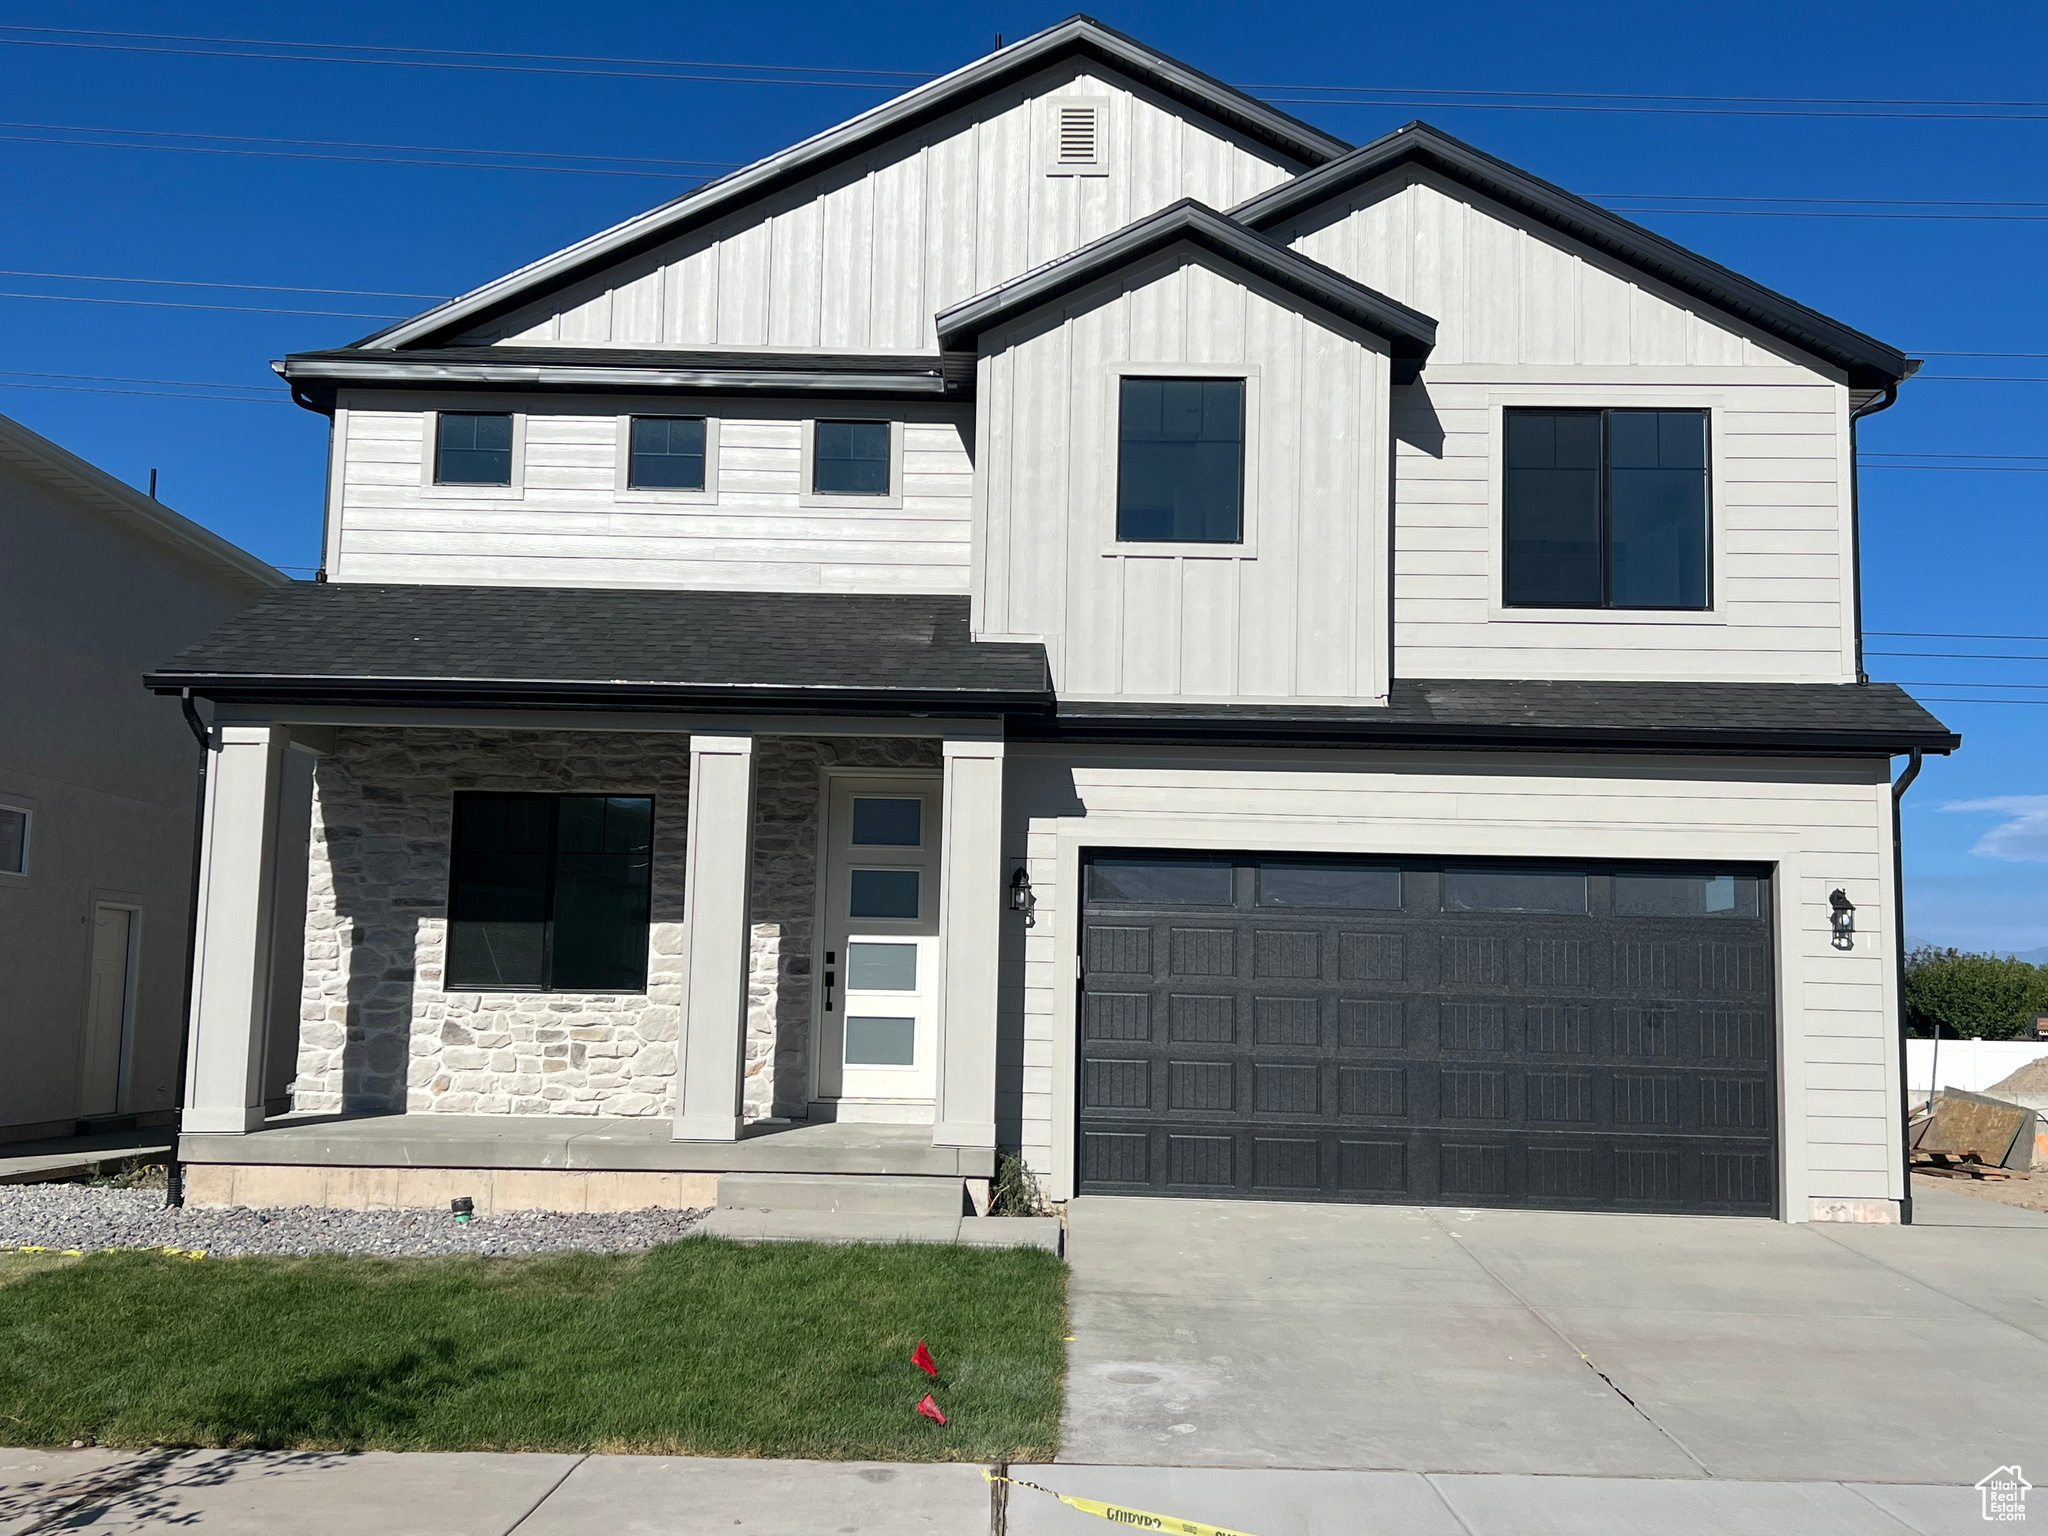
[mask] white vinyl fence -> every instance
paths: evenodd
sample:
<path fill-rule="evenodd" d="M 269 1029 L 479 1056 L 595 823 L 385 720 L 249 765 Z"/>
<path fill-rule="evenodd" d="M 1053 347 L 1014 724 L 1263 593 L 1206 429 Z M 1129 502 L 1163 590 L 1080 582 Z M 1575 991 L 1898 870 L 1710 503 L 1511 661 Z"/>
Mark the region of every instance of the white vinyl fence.
<path fill-rule="evenodd" d="M 1998 1041 L 1941 1039 L 1936 1067 L 1935 1040 L 1908 1039 L 1908 1087 L 1915 1096 L 1924 1096 L 1930 1089 L 1930 1074 L 1938 1069 L 1940 1082 L 1931 1086 L 1981 1092 L 2028 1063 L 2048 1055 L 2048 1041 Z"/>

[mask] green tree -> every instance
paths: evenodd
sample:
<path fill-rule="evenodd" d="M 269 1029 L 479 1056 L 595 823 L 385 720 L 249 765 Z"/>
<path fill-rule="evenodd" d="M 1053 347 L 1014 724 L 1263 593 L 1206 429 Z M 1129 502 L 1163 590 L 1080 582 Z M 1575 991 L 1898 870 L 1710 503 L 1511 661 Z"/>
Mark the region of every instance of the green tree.
<path fill-rule="evenodd" d="M 2033 1036 L 2035 1015 L 2048 1013 L 2048 968 L 2001 956 L 1924 947 L 1909 952 L 1905 970 L 1905 997 L 1909 1026 L 1915 1034 L 1932 1036 L 1939 1030 L 1952 1036 L 2009 1039 Z"/>

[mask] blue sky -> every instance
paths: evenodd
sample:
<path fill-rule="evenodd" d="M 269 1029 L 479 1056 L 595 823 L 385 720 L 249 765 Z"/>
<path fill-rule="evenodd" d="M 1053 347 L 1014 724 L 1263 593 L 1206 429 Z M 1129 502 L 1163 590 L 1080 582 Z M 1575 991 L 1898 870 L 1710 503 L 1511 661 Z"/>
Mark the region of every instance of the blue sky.
<path fill-rule="evenodd" d="M 0 4 L 0 167 L 11 215 L 0 226 L 0 409 L 139 485 L 157 467 L 165 501 L 283 566 L 316 561 L 325 423 L 276 399 L 269 358 L 347 341 L 440 295 L 458 292 L 883 99 L 874 82 L 906 85 L 1060 18 L 1061 7 L 989 4 L 594 7 L 457 1 L 424 8 L 367 2 L 349 6 Z M 1931 357 L 1925 374 L 2048 379 L 2048 178 L 2048 9 L 2024 5 L 1532 5 L 1469 2 L 1458 6 L 1102 4 L 1100 18 L 1358 143 L 1417 115 L 1585 195 L 1632 209 L 1694 197 L 1726 212 L 1636 212 L 1641 222 L 1911 352 L 2042 354 L 2034 357 Z M 1968 470 L 1955 458 L 1870 458 L 1863 483 L 1866 621 L 1878 650 L 1964 654 L 1870 657 L 1872 675 L 1911 682 L 1968 741 L 1957 758 L 1932 761 L 1906 803 L 1910 930 L 1930 942 L 2024 950 L 2048 944 L 2048 703 L 1947 702 L 1959 697 L 2047 698 L 2048 665 L 1982 656 L 2048 657 L 2048 643 L 1922 637 L 2048 635 L 2040 593 L 2048 478 L 2048 383 L 1925 378 L 1862 431 L 1869 455 L 2008 456 Z M 530 61 L 516 70 L 419 67 L 480 60 L 415 52 L 407 65 L 220 56 L 282 49 L 109 35 L 147 34 L 905 72 L 777 84 L 760 68 L 721 71 Z M 145 286 L 24 273 L 273 285 L 269 288 Z M 481 168 L 511 163 L 581 166 L 581 172 Z M 356 313 L 292 315 L 174 304 Z"/>

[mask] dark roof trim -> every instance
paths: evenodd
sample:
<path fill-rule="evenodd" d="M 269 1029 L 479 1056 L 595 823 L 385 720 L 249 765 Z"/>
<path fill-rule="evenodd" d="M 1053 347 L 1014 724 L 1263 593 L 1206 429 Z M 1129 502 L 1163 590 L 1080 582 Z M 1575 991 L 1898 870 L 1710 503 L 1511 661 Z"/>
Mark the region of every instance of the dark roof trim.
<path fill-rule="evenodd" d="M 1436 321 L 1252 230 L 1192 199 L 1184 199 L 937 315 L 938 342 L 945 351 L 972 350 L 984 334 L 1015 318 L 1067 296 L 1108 275 L 1185 241 L 1388 341 L 1394 360 L 1394 383 L 1411 383 L 1434 345 Z"/>
<path fill-rule="evenodd" d="M 358 344 L 390 349 L 444 339 L 527 303 L 541 292 L 561 287 L 818 173 L 1075 55 L 1101 63 L 1304 166 L 1324 165 L 1350 148 L 1343 141 L 1083 15 L 1075 15 L 824 132 L 423 313 L 373 334 Z"/>
<path fill-rule="evenodd" d="M 621 350 L 470 347 L 401 352 L 352 347 L 290 356 L 272 366 L 313 409 L 331 410 L 335 391 L 342 388 L 491 389 L 765 394 L 787 396 L 937 397 L 960 392 L 960 383 L 946 378 L 940 359 L 930 356 L 854 356 Z"/>
<path fill-rule="evenodd" d="M 449 678 L 212 674 L 160 671 L 144 676 L 144 686 L 159 695 L 185 691 L 216 702 L 366 707 L 626 710 L 807 713 L 971 716 L 1048 713 L 1053 702 L 1050 692 L 937 688 L 859 688 L 822 686 L 727 685 Z"/>
<path fill-rule="evenodd" d="M 1402 165 L 1418 164 L 1770 334 L 1848 373 L 1851 387 L 1877 390 L 1910 376 L 1920 364 L 1903 353 L 1598 206 L 1419 121 L 1411 123 L 1287 183 L 1252 198 L 1230 210 L 1231 217 L 1265 232 Z"/>

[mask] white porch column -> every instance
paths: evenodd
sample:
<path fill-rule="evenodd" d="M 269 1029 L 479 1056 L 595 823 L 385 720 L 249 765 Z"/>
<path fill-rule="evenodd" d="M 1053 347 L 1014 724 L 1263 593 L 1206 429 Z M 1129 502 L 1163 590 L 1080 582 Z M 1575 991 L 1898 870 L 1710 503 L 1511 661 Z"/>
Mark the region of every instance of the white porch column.
<path fill-rule="evenodd" d="M 741 1127 L 750 940 L 750 893 L 755 774 L 753 736 L 692 736 L 685 876 L 682 1001 L 674 1140 L 736 1141 Z"/>
<path fill-rule="evenodd" d="M 218 746 L 209 763 L 198 902 L 195 912 L 195 958 L 187 1086 L 181 1129 L 187 1133 L 238 1134 L 261 1127 L 264 1117 L 262 1076 L 273 954 L 278 821 L 289 731 L 269 724 L 230 724 L 216 728 Z"/>
<path fill-rule="evenodd" d="M 1004 745 L 1002 741 L 948 740 L 943 744 L 944 764 L 940 898 L 944 941 L 939 1008 L 935 1145 L 992 1149 L 995 1145 L 995 1100 L 1001 923 L 1007 906 L 1002 864 Z"/>

